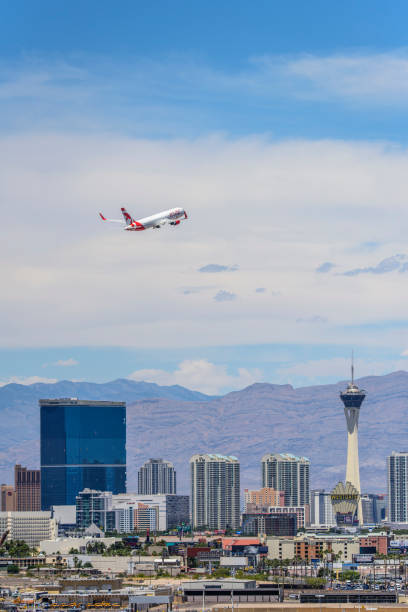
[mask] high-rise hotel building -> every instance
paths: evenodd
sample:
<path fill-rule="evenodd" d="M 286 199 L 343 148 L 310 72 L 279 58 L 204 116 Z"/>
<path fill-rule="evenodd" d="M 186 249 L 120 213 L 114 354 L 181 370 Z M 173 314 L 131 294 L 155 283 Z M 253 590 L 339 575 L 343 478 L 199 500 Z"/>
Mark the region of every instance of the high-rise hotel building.
<path fill-rule="evenodd" d="M 395 523 L 408 523 L 408 452 L 397 452 L 393 451 L 391 455 L 387 457 L 387 474 L 388 496 L 388 521 Z"/>
<path fill-rule="evenodd" d="M 310 461 L 306 458 L 286 453 L 284 454 L 268 454 L 264 455 L 261 461 L 262 483 L 262 488 L 267 487 L 279 491 L 283 491 L 285 499 L 284 506 L 310 506 L 310 500 L 309 478 L 310 466 Z"/>
<path fill-rule="evenodd" d="M 14 488 L 15 492 L 15 507 L 16 511 L 34 512 L 41 510 L 41 485 L 40 470 L 32 469 L 28 469 L 18 464 L 14 468 L 15 484 Z"/>
<path fill-rule="evenodd" d="M 176 494 L 176 473 L 173 464 L 162 459 L 150 459 L 149 461 L 145 462 L 138 472 L 138 493 L 143 495 L 164 494 Z"/>
<path fill-rule="evenodd" d="M 312 490 L 311 495 L 311 504 L 310 521 L 312 526 L 316 527 L 329 528 L 334 527 L 337 525 L 335 512 L 331 500 L 331 493 L 327 492 L 322 489 L 318 489 L 316 490 Z"/>
<path fill-rule="evenodd" d="M 76 495 L 85 488 L 102 491 L 109 491 L 115 494 L 126 492 L 126 402 L 94 401 L 83 401 L 76 398 L 63 398 L 61 399 L 39 399 L 41 414 L 41 506 L 44 511 L 55 505 L 75 505 Z"/>
<path fill-rule="evenodd" d="M 190 459 L 191 481 L 191 514 L 193 528 L 207 527 L 212 530 L 229 528 L 238 529 L 240 524 L 240 465 L 238 459 L 233 456 L 225 456 L 218 454 L 197 454 Z"/>

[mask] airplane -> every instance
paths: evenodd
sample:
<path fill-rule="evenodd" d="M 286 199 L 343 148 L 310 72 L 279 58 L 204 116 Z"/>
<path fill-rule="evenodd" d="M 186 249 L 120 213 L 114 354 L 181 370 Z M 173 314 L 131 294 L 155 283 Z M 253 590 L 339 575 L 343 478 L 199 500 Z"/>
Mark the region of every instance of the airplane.
<path fill-rule="evenodd" d="M 164 211 L 148 217 L 137 220 L 133 219 L 123 206 L 121 210 L 124 220 L 108 219 L 100 212 L 99 215 L 103 221 L 120 223 L 125 225 L 124 229 L 128 231 L 142 231 L 150 228 L 155 229 L 161 228 L 163 225 L 168 224 L 175 226 L 179 225 L 182 222 L 180 221 L 189 218 L 185 210 L 181 208 L 175 208 Z"/>

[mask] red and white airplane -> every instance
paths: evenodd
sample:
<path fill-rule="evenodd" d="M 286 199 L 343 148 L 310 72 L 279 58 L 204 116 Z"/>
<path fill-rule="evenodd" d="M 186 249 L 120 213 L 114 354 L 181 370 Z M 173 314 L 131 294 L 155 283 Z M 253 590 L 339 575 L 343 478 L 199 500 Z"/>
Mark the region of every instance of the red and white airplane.
<path fill-rule="evenodd" d="M 174 226 L 178 225 L 182 222 L 180 221 L 188 218 L 187 214 L 183 208 L 175 208 L 164 211 L 148 217 L 137 220 L 133 219 L 123 206 L 121 209 L 124 221 L 120 220 L 110 219 L 105 218 L 103 214 L 99 213 L 102 220 L 108 222 L 115 222 L 125 225 L 124 229 L 128 231 L 141 231 L 152 228 L 159 228 L 166 224 L 169 224 Z"/>

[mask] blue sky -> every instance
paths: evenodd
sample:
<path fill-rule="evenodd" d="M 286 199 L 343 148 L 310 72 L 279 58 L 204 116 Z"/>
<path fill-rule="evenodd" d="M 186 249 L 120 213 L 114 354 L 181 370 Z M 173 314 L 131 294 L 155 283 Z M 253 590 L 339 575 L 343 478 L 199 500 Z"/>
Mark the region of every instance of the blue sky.
<path fill-rule="evenodd" d="M 0 34 L 0 201 L 3 213 L 1 257 L 4 265 L 0 334 L 0 382 L 69 378 L 101 381 L 126 376 L 168 384 L 172 381 L 215 394 L 261 380 L 298 385 L 344 379 L 351 347 L 355 349 L 360 374 L 379 374 L 406 367 L 408 340 L 405 306 L 408 263 L 406 236 L 408 57 L 405 26 L 408 15 L 406 2 L 349 1 L 235 2 L 28 2 L 3 2 Z M 126 239 L 115 229 L 98 225 L 97 211 L 113 216 L 124 201 L 137 217 L 181 203 L 191 213 L 189 221 L 179 231 Z"/>
<path fill-rule="evenodd" d="M 134 54 L 157 59 L 171 52 L 180 52 L 204 58 L 210 62 L 231 69 L 238 66 L 251 55 L 307 53 L 329 53 L 363 48 L 385 51 L 406 45 L 405 17 L 408 12 L 404 0 L 396 0 L 389 6 L 378 0 L 338 0 L 328 3 L 323 0 L 275 2 L 258 0 L 255 5 L 244 1 L 208 3 L 184 0 L 150 2 L 123 0 L 118 4 L 105 0 L 89 0 L 85 3 L 75 0 L 69 2 L 45 0 L 38 4 L 23 0 L 4 2 L 1 30 L 1 53 L 13 59 L 21 53 L 72 54 L 83 52 L 92 55 L 105 55 L 119 59 Z"/>

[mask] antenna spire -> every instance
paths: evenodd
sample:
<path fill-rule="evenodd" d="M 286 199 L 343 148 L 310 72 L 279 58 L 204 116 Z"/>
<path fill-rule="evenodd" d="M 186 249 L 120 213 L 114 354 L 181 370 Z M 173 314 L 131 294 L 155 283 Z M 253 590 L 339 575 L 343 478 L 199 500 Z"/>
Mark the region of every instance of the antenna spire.
<path fill-rule="evenodd" d="M 351 359 L 351 382 L 353 386 L 354 384 L 354 350 L 352 350 Z"/>

